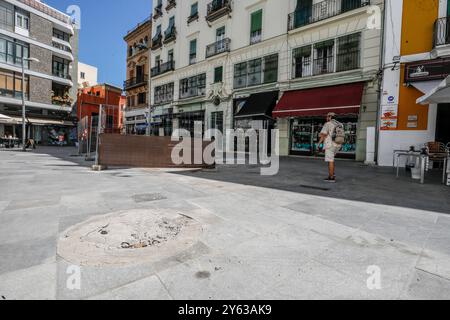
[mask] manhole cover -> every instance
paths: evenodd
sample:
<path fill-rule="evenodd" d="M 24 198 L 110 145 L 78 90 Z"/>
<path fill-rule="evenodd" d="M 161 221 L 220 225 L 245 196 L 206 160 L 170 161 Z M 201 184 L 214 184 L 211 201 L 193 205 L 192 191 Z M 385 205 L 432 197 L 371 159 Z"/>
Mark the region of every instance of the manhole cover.
<path fill-rule="evenodd" d="M 154 209 L 150 210 L 134 210 L 95 217 L 85 222 L 75 226 L 63 233 L 58 245 L 58 255 L 72 263 L 80 265 L 98 266 L 107 265 L 122 265 L 158 261 L 175 255 L 193 246 L 196 242 L 202 229 L 199 223 L 178 211 L 167 209 Z"/>
<path fill-rule="evenodd" d="M 151 193 L 149 194 L 142 194 L 134 195 L 133 198 L 135 202 L 140 203 L 156 201 L 168 199 L 162 195 L 158 193 Z"/>

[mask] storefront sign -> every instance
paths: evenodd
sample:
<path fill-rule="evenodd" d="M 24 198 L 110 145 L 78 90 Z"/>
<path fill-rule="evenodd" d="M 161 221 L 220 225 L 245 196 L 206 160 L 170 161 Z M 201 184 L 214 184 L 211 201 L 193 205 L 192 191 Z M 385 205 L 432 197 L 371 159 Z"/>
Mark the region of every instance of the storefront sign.
<path fill-rule="evenodd" d="M 450 59 L 434 59 L 436 60 L 423 61 L 406 64 L 405 69 L 405 82 L 408 83 L 420 81 L 424 81 L 444 79 L 450 74 Z"/>
<path fill-rule="evenodd" d="M 398 125 L 398 105 L 384 105 L 383 107 L 382 105 L 381 124 L 381 130 L 396 130 Z"/>

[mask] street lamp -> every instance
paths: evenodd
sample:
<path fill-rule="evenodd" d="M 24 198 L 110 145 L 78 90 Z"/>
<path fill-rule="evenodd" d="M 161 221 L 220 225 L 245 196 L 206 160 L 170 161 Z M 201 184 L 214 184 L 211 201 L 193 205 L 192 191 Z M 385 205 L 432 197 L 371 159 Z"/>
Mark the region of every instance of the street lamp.
<path fill-rule="evenodd" d="M 25 120 L 26 116 L 25 95 L 25 86 L 24 88 L 25 82 L 25 61 L 30 62 L 30 61 L 38 63 L 40 62 L 38 59 L 29 57 L 31 58 L 23 58 L 22 61 L 22 113 L 22 149 L 25 153 L 26 149 L 26 124 Z"/>

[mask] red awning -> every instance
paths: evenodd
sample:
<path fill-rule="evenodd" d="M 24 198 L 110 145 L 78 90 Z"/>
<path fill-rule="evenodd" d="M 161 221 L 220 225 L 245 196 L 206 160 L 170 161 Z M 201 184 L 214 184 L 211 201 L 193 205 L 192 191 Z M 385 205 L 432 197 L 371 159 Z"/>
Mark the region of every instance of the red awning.
<path fill-rule="evenodd" d="M 273 113 L 274 118 L 294 117 L 313 116 L 326 116 L 330 111 L 339 115 L 346 114 L 358 114 L 360 109 L 364 87 L 364 82 L 357 83 L 327 87 L 316 88 L 296 91 L 291 91 L 285 92 L 283 96 L 277 105 Z"/>

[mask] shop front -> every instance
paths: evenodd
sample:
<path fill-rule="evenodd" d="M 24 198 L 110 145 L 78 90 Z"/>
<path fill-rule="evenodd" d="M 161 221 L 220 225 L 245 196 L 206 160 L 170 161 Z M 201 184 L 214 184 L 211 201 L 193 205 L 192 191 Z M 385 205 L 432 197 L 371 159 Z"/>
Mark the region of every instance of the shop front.
<path fill-rule="evenodd" d="M 234 99 L 234 128 L 239 129 L 248 130 L 253 129 L 258 132 L 260 130 L 268 130 L 268 150 L 270 150 L 271 142 L 270 130 L 274 129 L 275 120 L 272 116 L 272 113 L 275 107 L 279 97 L 279 91 L 271 91 L 269 92 L 265 92 L 253 94 L 246 98 Z M 248 141 L 246 141 L 247 146 L 246 147 L 247 151 L 249 150 Z"/>
<path fill-rule="evenodd" d="M 433 104 L 437 105 L 436 124 L 436 142 L 440 142 L 450 147 L 450 125 L 449 127 L 450 119 L 450 75 L 445 80 L 441 81 L 435 86 L 430 90 L 425 93 L 425 95 L 418 99 L 417 102 L 419 104 L 426 105 Z"/>
<path fill-rule="evenodd" d="M 76 125 L 70 121 L 51 119 L 45 119 L 26 117 L 26 135 L 27 139 L 33 139 L 37 145 L 54 146 L 73 146 L 77 140 L 77 132 Z M 0 124 L 0 134 L 3 133 L 3 136 L 10 136 L 22 139 L 22 117 L 10 116 L 7 122 L 3 121 L 4 123 Z"/>
<path fill-rule="evenodd" d="M 320 133 L 326 120 L 326 115 L 331 112 L 337 114 L 337 121 L 341 122 L 344 126 L 346 135 L 346 139 L 338 156 L 339 158 L 356 159 L 356 154 L 358 146 L 358 136 L 359 117 L 362 98 L 364 87 L 364 83 L 353 83 L 344 85 L 285 92 L 273 112 L 273 116 L 279 120 L 287 122 L 285 136 L 288 140 L 287 146 L 289 155 L 313 156 L 317 155 L 322 156 L 324 154 L 318 154 L 318 143 L 320 139 Z"/>

